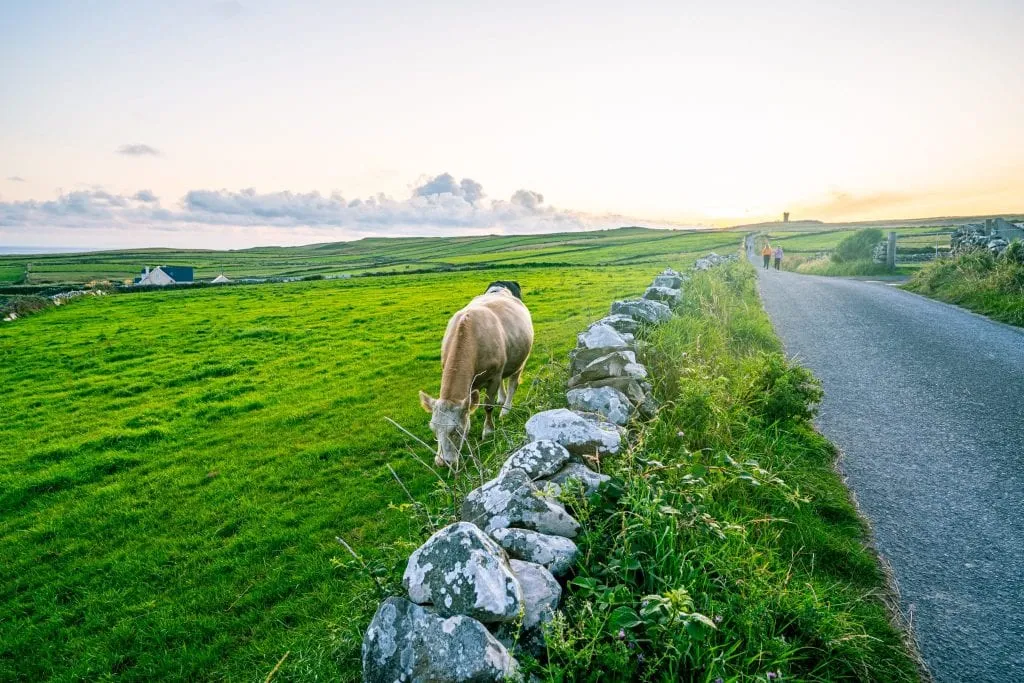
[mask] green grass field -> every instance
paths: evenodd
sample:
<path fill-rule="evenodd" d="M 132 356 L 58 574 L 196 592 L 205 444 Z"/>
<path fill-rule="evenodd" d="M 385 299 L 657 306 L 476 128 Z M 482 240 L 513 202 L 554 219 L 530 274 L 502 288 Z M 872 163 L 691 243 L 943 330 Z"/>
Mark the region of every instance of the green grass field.
<path fill-rule="evenodd" d="M 535 411 L 564 405 L 567 357 L 577 332 L 606 312 L 613 299 L 637 295 L 664 264 L 682 268 L 710 247 L 726 254 L 740 244 L 735 233 L 640 233 L 628 231 L 576 236 L 581 244 L 541 244 L 538 237 L 454 241 L 450 260 L 490 253 L 486 271 L 441 272 L 234 287 L 163 290 L 82 299 L 0 326 L 0 637 L 0 680 L 262 680 L 284 656 L 278 680 L 358 680 L 360 639 L 382 595 L 401 593 L 400 577 L 409 553 L 435 529 L 457 518 L 459 498 L 498 466 L 511 445 L 523 441 L 522 422 Z M 781 548 L 746 545 L 735 535 L 723 551 L 707 546 L 722 561 L 695 597 L 702 609 L 735 599 L 738 612 L 708 648 L 670 657 L 664 671 L 755 672 L 771 667 L 824 680 L 837 671 L 870 672 L 889 656 L 907 679 L 878 602 L 851 607 L 852 596 L 881 587 L 876 565 L 857 549 L 862 532 L 828 468 L 831 451 L 818 440 L 800 435 L 797 448 L 766 454 L 769 463 L 823 499 L 799 513 L 769 506 L 748 514 L 789 515 L 800 523 Z M 428 418 L 418 405 L 417 390 L 436 392 L 440 379 L 439 346 L 447 318 L 494 279 L 518 279 L 536 327 L 536 342 L 515 410 L 492 443 L 473 445 L 484 470 L 438 479 L 418 459 L 430 461 Z M 730 333 L 776 349 L 769 328 L 730 311 L 736 305 L 752 317 L 757 304 L 722 288 L 713 299 L 733 322 Z M 739 355 L 737 363 L 687 376 L 693 387 L 717 392 L 752 367 Z M 566 631 L 565 647 L 554 651 L 545 679 L 568 681 L 585 661 L 567 655 L 582 634 Z M 804 589 L 778 593 L 785 562 L 812 588 L 838 598 L 814 601 Z M 663 413 L 664 431 L 729 395 L 710 392 L 701 403 Z M 720 571 L 750 581 L 751 593 L 714 593 Z M 572 258 L 604 265 L 532 266 L 540 248 L 547 259 Z M 742 523 L 733 498 L 723 497 L 724 521 Z M 587 553 L 606 557 L 596 521 Z M 808 472 L 786 470 L 802 452 L 811 454 Z M 827 554 L 807 566 L 799 538 L 815 553 Z M 701 357 L 698 348 L 678 347 L 678 359 Z M 566 612 L 578 621 L 585 593 Z M 418 247 L 438 254 L 443 247 L 425 240 Z M 770 626 L 774 609 L 783 610 L 779 629 Z M 799 618 L 799 638 L 784 624 Z M 658 387 L 667 404 L 676 389 Z M 781 439 L 768 424 L 769 447 Z M 335 541 L 343 537 L 358 559 Z M 877 638 L 885 647 L 859 644 Z M 685 427 L 698 439 L 703 428 Z"/>
<path fill-rule="evenodd" d="M 283 248 L 267 247 L 229 251 L 151 249 L 72 254 L 0 256 L 0 282 L 17 280 L 27 271 L 27 284 L 76 283 L 131 280 L 147 265 L 193 265 L 196 278 L 209 280 L 222 273 L 230 278 L 291 277 L 350 274 L 418 272 L 517 265 L 552 266 L 655 264 L 666 259 L 684 260 L 710 250 L 733 251 L 741 233 L 717 230 L 655 230 L 640 228 L 622 228 L 614 230 L 518 236 L 490 236 L 443 238 L 374 238 L 355 241 Z"/>
<path fill-rule="evenodd" d="M 579 329 L 606 312 L 613 298 L 639 293 L 652 276 L 652 266 L 607 269 L 521 269 L 145 293 L 83 300 L 0 327 L 3 428 L 0 432 L 0 671 L 0 680 L 94 680 L 116 675 L 130 679 L 261 679 L 288 650 L 288 679 L 349 679 L 358 674 L 358 641 L 377 604 L 371 581 L 344 562 L 350 559 L 334 539 L 340 534 L 368 561 L 393 569 L 421 539 L 422 523 L 410 510 L 388 506 L 408 502 L 384 464 L 390 462 L 416 497 L 434 497 L 432 477 L 408 453 L 412 440 L 384 420 L 390 417 L 424 439 L 431 436 L 416 396 L 419 388 L 436 392 L 440 380 L 439 343 L 448 317 L 495 278 L 518 278 L 534 317 L 538 339 L 520 397 L 536 401 L 544 388 L 530 383 L 559 373 Z"/>

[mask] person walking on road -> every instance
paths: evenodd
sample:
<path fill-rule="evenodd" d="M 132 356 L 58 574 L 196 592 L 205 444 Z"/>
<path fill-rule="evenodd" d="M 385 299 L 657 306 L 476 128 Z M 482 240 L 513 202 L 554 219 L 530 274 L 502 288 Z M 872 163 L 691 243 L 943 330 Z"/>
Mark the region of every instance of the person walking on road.
<path fill-rule="evenodd" d="M 783 248 L 780 246 L 776 246 L 773 253 L 774 257 L 774 264 L 775 270 L 780 270 L 780 267 L 783 256 Z"/>
<path fill-rule="evenodd" d="M 772 250 L 768 242 L 766 241 L 763 248 L 761 252 L 763 259 L 763 268 L 768 269 L 770 264 L 770 260 L 772 255 Z"/>

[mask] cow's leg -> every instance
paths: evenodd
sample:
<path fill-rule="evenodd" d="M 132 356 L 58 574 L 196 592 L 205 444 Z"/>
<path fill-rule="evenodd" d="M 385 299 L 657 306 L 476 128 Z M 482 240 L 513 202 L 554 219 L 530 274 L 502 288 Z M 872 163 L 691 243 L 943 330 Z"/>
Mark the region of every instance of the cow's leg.
<path fill-rule="evenodd" d="M 514 396 L 520 381 L 521 374 L 524 368 L 520 367 L 516 372 L 509 376 L 508 381 L 508 386 L 504 398 L 500 415 L 503 419 L 510 412 Z"/>
<path fill-rule="evenodd" d="M 497 405 L 504 405 L 506 398 L 507 393 L 506 388 L 506 381 L 503 379 L 499 386 L 497 397 Z"/>
<path fill-rule="evenodd" d="M 493 411 L 496 404 L 496 400 L 501 388 L 501 380 L 500 373 L 496 379 L 491 381 L 486 387 L 487 397 L 484 405 L 485 413 L 485 420 L 483 430 L 483 438 L 486 439 L 494 432 Z"/>

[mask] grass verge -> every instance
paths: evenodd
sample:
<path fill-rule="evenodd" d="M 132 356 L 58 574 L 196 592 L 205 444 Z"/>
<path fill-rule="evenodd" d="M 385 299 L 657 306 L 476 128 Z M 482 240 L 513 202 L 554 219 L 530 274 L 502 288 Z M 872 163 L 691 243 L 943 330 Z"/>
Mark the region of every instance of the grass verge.
<path fill-rule="evenodd" d="M 687 286 L 687 296 L 678 317 L 654 331 L 642 353 L 663 406 L 656 418 L 644 426 L 627 453 L 604 464 L 613 481 L 598 498 L 572 500 L 572 508 L 586 530 L 579 540 L 582 559 L 563 610 L 550 627 L 548 662 L 536 665 L 535 674 L 547 681 L 672 680 L 840 680 L 917 681 L 918 669 L 884 603 L 887 585 L 878 560 L 866 543 L 868 533 L 834 467 L 835 450 L 810 424 L 821 391 L 809 372 L 786 361 L 757 296 L 753 268 L 744 262 L 697 275 Z"/>
<path fill-rule="evenodd" d="M 977 251 L 951 259 L 945 259 L 925 264 L 905 286 L 911 291 L 950 303 L 957 304 L 1000 321 L 1019 326 L 1024 326 L 1024 263 L 1019 262 L 1013 254 L 1020 254 L 1024 249 L 1016 246 L 1009 256 L 997 258 L 987 251 Z"/>
<path fill-rule="evenodd" d="M 826 255 L 812 257 L 796 255 L 783 259 L 783 269 L 806 274 L 832 276 L 866 276 L 899 275 L 910 274 L 917 269 L 913 266 L 901 266 L 891 269 L 884 263 L 876 263 L 869 259 L 840 262 L 836 262 Z"/>

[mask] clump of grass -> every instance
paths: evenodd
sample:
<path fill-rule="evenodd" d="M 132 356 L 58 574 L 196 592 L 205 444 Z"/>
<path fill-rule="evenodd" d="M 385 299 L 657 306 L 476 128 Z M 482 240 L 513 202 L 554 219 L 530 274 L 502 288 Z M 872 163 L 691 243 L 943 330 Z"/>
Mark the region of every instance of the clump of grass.
<path fill-rule="evenodd" d="M 813 257 L 794 256 L 783 259 L 783 265 L 784 269 L 806 274 L 833 276 L 862 276 L 899 274 L 908 272 L 907 268 L 898 266 L 895 270 L 891 269 L 884 263 L 876 263 L 870 258 L 866 259 L 837 262 L 827 255 L 821 255 Z"/>
<path fill-rule="evenodd" d="M 593 499 L 572 498 L 571 507 L 586 531 L 578 540 L 582 558 L 563 611 L 549 628 L 547 662 L 533 664 L 534 673 L 549 681 L 644 680 L 861 680 L 916 681 L 918 671 L 883 603 L 884 579 L 876 558 L 866 545 L 866 532 L 833 465 L 834 449 L 808 422 L 822 393 L 809 372 L 786 361 L 757 298 L 752 267 L 737 264 L 694 276 L 679 316 L 653 331 L 643 355 L 663 408 L 644 426 L 625 455 L 604 463 L 614 482 Z"/>
<path fill-rule="evenodd" d="M 938 260 L 924 265 L 905 286 L 912 291 L 944 301 L 960 305 L 993 318 L 1013 325 L 1024 326 L 1024 244 L 1018 241 L 1011 244 L 999 258 L 986 250 L 980 250 L 961 255 L 955 258 Z"/>

